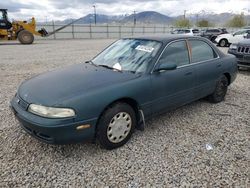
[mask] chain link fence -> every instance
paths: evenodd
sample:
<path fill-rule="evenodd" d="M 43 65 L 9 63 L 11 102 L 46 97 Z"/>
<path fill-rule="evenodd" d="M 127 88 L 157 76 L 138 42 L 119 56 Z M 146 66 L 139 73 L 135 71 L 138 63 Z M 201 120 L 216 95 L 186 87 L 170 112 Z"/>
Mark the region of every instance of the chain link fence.
<path fill-rule="evenodd" d="M 120 38 L 128 36 L 142 35 L 159 34 L 169 34 L 176 28 L 168 25 L 154 25 L 156 26 L 148 25 L 115 25 L 107 24 L 103 25 L 83 24 L 73 24 L 69 26 L 58 32 L 54 34 L 49 37 L 41 38 L 44 39 L 99 39 L 116 38 Z M 63 26 L 63 25 L 56 24 L 52 23 L 52 24 L 41 25 L 41 24 L 37 25 L 37 28 L 45 28 L 48 32 L 52 32 L 57 29 Z M 237 30 L 240 28 L 227 28 L 228 32 L 232 32 Z M 206 29 L 204 28 L 198 28 L 201 29 Z"/>

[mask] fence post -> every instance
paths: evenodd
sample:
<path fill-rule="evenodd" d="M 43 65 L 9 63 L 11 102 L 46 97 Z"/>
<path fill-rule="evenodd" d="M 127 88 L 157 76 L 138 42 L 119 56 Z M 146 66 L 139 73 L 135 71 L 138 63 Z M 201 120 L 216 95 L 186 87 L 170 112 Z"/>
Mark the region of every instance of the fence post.
<path fill-rule="evenodd" d="M 107 38 L 109 38 L 109 27 L 107 22 Z"/>
<path fill-rule="evenodd" d="M 143 36 L 145 33 L 145 26 L 143 24 Z"/>
<path fill-rule="evenodd" d="M 119 25 L 119 38 L 121 38 L 121 25 Z"/>
<path fill-rule="evenodd" d="M 90 23 L 89 27 L 90 35 L 90 39 L 92 39 L 92 27 Z"/>
<path fill-rule="evenodd" d="M 74 30 L 74 24 L 72 24 L 72 35 L 73 39 L 75 39 Z"/>
<path fill-rule="evenodd" d="M 131 33 L 133 37 L 134 34 L 134 26 L 131 27 Z"/>
<path fill-rule="evenodd" d="M 164 24 L 163 33 L 166 33 L 166 26 Z"/>
<path fill-rule="evenodd" d="M 55 30 L 55 24 L 53 19 L 52 23 L 53 33 Z M 54 40 L 56 39 L 56 33 L 53 34 Z"/>

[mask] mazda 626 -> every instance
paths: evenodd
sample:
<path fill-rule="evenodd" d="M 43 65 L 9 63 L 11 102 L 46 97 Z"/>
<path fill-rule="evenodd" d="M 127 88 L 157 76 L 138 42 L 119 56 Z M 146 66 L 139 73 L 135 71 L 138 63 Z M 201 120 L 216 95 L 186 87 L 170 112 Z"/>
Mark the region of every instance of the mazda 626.
<path fill-rule="evenodd" d="M 47 143 L 63 144 L 91 140 L 97 140 L 104 148 L 111 149 L 121 146 L 129 140 L 136 128 L 142 130 L 148 118 L 181 106 L 201 98 L 206 98 L 215 104 L 224 100 L 229 85 L 235 80 L 237 71 L 237 64 L 234 56 L 224 54 L 208 40 L 201 37 L 166 35 L 164 36 L 146 36 L 121 39 L 113 43 L 91 60 L 84 63 L 77 64 L 36 76 L 23 82 L 19 87 L 11 102 L 11 107 L 24 130 L 34 137 Z"/>

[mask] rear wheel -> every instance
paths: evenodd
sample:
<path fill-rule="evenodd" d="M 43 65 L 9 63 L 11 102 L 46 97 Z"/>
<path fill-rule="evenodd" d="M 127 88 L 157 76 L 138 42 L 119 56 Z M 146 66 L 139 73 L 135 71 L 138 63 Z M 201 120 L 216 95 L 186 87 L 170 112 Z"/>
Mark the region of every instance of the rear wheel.
<path fill-rule="evenodd" d="M 99 120 L 97 131 L 97 138 L 99 142 L 104 148 L 109 149 L 113 149 L 121 146 L 125 144 L 130 138 L 134 130 L 136 122 L 136 118 L 135 113 L 132 107 L 129 105 L 125 103 L 116 103 L 106 110 Z"/>
<path fill-rule="evenodd" d="M 17 37 L 21 44 L 32 44 L 34 40 L 34 38 L 33 34 L 26 30 L 23 30 L 19 32 Z"/>
<path fill-rule="evenodd" d="M 229 44 L 228 43 L 227 39 L 221 39 L 219 42 L 219 46 L 224 47 L 225 47 Z"/>
<path fill-rule="evenodd" d="M 213 103 L 217 103 L 223 101 L 227 92 L 228 85 L 229 83 L 227 78 L 224 74 L 223 76 L 221 76 L 219 80 L 217 82 L 216 87 L 214 91 L 211 95 L 208 96 L 208 100 Z"/>

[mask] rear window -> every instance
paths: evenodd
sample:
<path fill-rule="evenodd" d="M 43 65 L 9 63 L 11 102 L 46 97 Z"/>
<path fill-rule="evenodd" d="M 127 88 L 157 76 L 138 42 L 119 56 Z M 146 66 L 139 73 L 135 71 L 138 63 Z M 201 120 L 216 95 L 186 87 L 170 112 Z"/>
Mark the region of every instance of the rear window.
<path fill-rule="evenodd" d="M 207 30 L 207 32 L 214 33 L 221 32 L 217 29 L 211 29 Z"/>
<path fill-rule="evenodd" d="M 199 33 L 199 30 L 197 29 L 193 29 L 192 32 L 195 33 Z"/>

